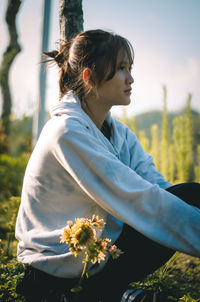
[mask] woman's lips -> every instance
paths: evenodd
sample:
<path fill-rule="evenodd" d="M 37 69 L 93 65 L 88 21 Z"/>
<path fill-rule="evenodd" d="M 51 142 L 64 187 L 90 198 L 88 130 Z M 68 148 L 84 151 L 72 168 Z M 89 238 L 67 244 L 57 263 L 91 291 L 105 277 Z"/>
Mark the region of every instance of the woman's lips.
<path fill-rule="evenodd" d="M 126 94 L 129 94 L 130 96 L 132 89 L 131 88 L 124 90 L 125 95 Z"/>

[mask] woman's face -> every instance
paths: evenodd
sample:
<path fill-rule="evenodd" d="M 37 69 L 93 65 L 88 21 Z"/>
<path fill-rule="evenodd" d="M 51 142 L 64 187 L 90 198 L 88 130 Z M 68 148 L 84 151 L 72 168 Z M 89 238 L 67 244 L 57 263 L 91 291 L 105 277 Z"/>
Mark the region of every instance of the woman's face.
<path fill-rule="evenodd" d="M 118 105 L 129 105 L 131 101 L 130 99 L 131 93 L 131 85 L 133 84 L 134 80 L 131 75 L 131 67 L 127 54 L 122 57 L 121 59 L 121 55 L 118 61 L 117 70 L 115 74 L 112 79 L 109 80 L 102 83 L 97 89 L 98 97 L 100 102 L 105 105 L 109 106 Z"/>

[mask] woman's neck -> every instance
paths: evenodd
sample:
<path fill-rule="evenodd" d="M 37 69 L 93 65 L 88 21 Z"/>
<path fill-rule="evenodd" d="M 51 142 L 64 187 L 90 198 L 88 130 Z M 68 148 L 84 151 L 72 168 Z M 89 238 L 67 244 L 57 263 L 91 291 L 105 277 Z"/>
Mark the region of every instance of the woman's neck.
<path fill-rule="evenodd" d="M 97 127 L 97 128 L 101 129 L 101 128 L 106 117 L 111 107 L 103 105 L 99 99 L 93 98 L 87 98 L 87 99 L 82 101 L 82 108 L 85 112 L 91 119 Z"/>

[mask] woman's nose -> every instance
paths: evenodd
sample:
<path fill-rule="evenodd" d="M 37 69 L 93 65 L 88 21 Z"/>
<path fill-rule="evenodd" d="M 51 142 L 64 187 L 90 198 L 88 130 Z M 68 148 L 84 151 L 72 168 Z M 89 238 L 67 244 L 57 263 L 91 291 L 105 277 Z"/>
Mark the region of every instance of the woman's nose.
<path fill-rule="evenodd" d="M 129 85 L 134 83 L 134 80 L 130 72 L 128 72 L 127 77 L 127 79 L 126 80 Z"/>

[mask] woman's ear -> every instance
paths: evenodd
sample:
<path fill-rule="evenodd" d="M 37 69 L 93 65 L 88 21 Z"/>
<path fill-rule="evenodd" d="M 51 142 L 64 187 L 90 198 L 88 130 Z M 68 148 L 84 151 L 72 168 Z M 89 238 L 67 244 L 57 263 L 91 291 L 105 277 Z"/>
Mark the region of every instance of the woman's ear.
<path fill-rule="evenodd" d="M 88 85 L 92 86 L 94 85 L 93 83 L 92 76 L 92 72 L 90 68 L 86 67 L 87 68 L 84 68 L 82 75 L 84 83 L 86 84 L 84 85 Z"/>

